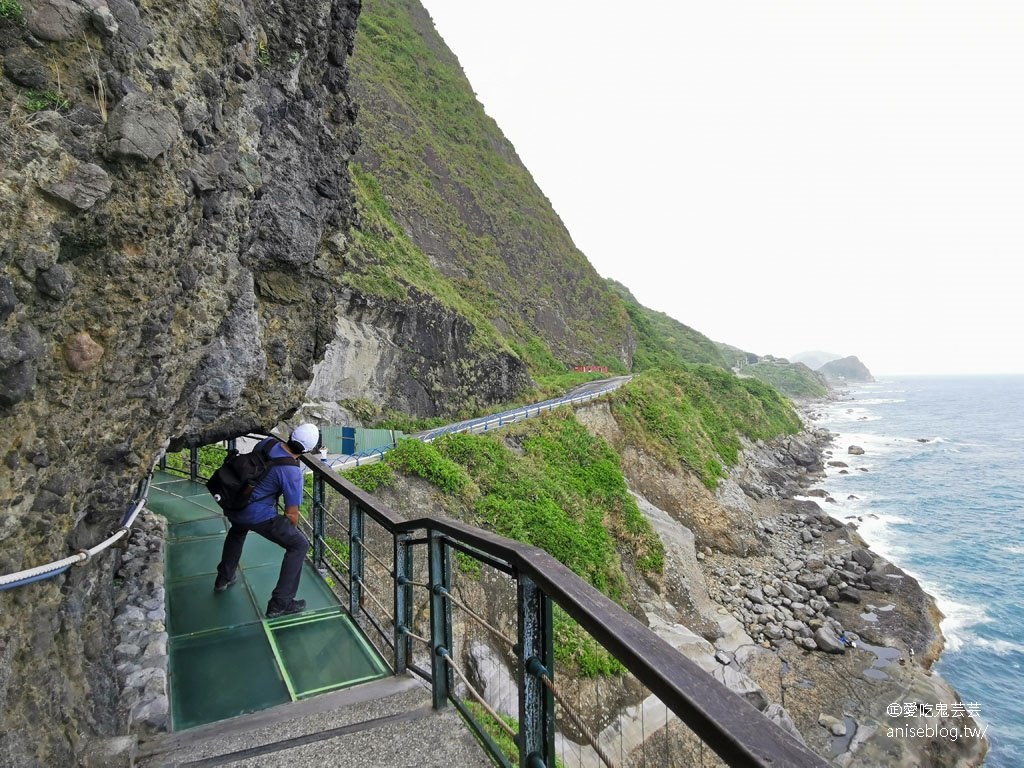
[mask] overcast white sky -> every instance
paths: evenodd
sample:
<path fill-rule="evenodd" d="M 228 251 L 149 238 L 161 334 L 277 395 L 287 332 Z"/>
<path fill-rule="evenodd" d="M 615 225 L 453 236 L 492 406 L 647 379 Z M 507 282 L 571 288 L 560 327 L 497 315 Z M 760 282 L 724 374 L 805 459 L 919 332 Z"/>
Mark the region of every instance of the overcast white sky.
<path fill-rule="evenodd" d="M 423 0 L 442 36 L 458 57 L 485 109 L 497 121 L 597 271 L 629 286 L 640 301 L 726 343 L 754 352 L 784 356 L 811 349 L 857 355 L 875 373 L 1024 373 L 1024 303 L 1021 258 L 1024 253 L 1024 2 L 871 0 L 610 2 L 598 0 Z"/>

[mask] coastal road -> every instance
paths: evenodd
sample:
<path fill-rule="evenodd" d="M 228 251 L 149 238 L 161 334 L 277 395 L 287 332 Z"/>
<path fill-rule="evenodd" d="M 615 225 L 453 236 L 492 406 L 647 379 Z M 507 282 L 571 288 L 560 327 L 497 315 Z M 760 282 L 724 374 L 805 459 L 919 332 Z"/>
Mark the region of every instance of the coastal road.
<path fill-rule="evenodd" d="M 445 434 L 467 432 L 474 433 L 502 427 L 549 411 L 559 406 L 578 404 L 601 396 L 617 389 L 630 380 L 632 376 L 623 376 L 607 379 L 602 379 L 582 384 L 560 397 L 482 417 L 463 421 L 412 435 L 414 438 L 429 442 Z"/>
<path fill-rule="evenodd" d="M 460 433 L 479 433 L 501 428 L 541 414 L 562 406 L 580 404 L 603 396 L 617 389 L 631 380 L 632 376 L 620 376 L 607 379 L 601 379 L 585 383 L 571 390 L 562 396 L 526 406 L 522 406 L 482 417 L 462 421 L 409 436 L 427 443 L 447 434 Z M 343 471 L 354 467 L 379 461 L 388 449 L 383 448 L 375 450 L 364 456 L 352 456 L 342 455 L 334 457 L 327 456 L 323 460 L 336 471 Z"/>

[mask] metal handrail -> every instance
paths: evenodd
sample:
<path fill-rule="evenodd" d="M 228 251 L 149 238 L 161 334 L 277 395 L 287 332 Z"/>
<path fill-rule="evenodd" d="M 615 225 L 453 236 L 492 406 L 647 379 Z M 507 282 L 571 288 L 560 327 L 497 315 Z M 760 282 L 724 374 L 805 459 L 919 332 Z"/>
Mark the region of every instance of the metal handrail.
<path fill-rule="evenodd" d="M 444 537 L 507 564 L 517 579 L 528 579 L 581 626 L 727 763 L 734 766 L 826 766 L 825 761 L 767 718 L 743 698 L 732 692 L 610 599 L 542 550 L 454 520 L 424 517 L 408 520 L 337 474 L 329 466 L 305 456 L 301 459 L 313 472 L 315 477 L 331 487 L 397 538 L 423 532 Z"/>

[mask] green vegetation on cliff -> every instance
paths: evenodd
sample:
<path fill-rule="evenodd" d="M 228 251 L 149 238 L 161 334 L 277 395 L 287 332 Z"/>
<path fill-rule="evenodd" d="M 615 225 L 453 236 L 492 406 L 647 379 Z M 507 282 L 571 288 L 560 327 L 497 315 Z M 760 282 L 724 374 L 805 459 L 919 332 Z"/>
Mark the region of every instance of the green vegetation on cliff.
<path fill-rule="evenodd" d="M 357 201 L 365 221 L 355 238 L 349 283 L 362 292 L 393 297 L 401 295 L 404 285 L 415 285 L 461 311 L 487 337 L 496 326 L 507 343 L 535 374 L 555 374 L 572 364 L 601 364 L 624 372 L 629 352 L 629 319 L 621 303 L 571 241 L 568 232 L 496 124 L 484 112 L 456 60 L 435 31 L 425 11 L 416 0 L 366 0 L 360 16 L 352 68 L 362 142 L 355 174 Z"/>
<path fill-rule="evenodd" d="M 726 371 L 705 365 L 665 370 L 653 370 L 643 373 L 611 396 L 613 413 L 631 442 L 645 447 L 667 464 L 682 463 L 698 475 L 707 487 L 714 488 L 719 480 L 727 475 L 727 467 L 736 463 L 741 447 L 740 435 L 756 440 L 797 433 L 801 427 L 800 419 L 788 401 L 769 385 L 755 379 L 741 379 Z"/>
<path fill-rule="evenodd" d="M 610 278 L 606 283 L 622 298 L 632 323 L 637 342 L 633 370 L 642 371 L 654 368 L 673 368 L 683 363 L 693 363 L 708 364 L 724 368 L 728 367 L 716 344 L 703 334 L 687 326 L 664 313 L 642 306 L 627 288 Z"/>
<path fill-rule="evenodd" d="M 0 0 L 0 18 L 8 18 L 20 21 L 23 16 L 23 9 L 20 3 L 16 0 Z"/>
<path fill-rule="evenodd" d="M 739 375 L 752 377 L 769 384 L 787 397 L 798 398 L 814 398 L 827 396 L 829 389 L 825 378 L 803 363 L 769 356 L 763 357 L 720 342 L 716 346 L 731 369 L 738 371 Z"/>
<path fill-rule="evenodd" d="M 429 444 L 410 439 L 401 441 L 380 463 L 348 471 L 348 478 L 370 492 L 393 483 L 395 470 L 425 479 L 449 498 L 449 511 L 456 507 L 466 510 L 469 522 L 486 527 L 512 539 L 540 547 L 604 593 L 618 601 L 628 600 L 628 588 L 621 560 L 625 556 L 641 574 L 654 577 L 664 568 L 664 547 L 628 489 L 615 452 L 601 439 L 590 435 L 569 409 L 563 409 L 492 434 L 451 434 Z M 615 673 L 620 667 L 584 632 L 561 612 L 556 610 L 557 652 L 559 659 L 572 662 L 585 676 Z"/>
<path fill-rule="evenodd" d="M 526 362 L 540 392 L 532 401 L 562 392 L 570 385 L 565 368 L 578 364 L 608 365 L 612 372 L 637 371 L 638 377 L 612 397 L 613 413 L 630 441 L 646 447 L 668 465 L 686 464 L 712 489 L 738 459 L 742 435 L 756 440 L 799 431 L 800 423 L 789 402 L 761 380 L 736 378 L 718 346 L 701 333 L 660 312 L 642 307 L 625 287 L 597 276 L 496 124 L 483 111 L 461 69 L 417 0 L 364 0 L 351 69 L 362 143 L 351 173 L 361 221 L 346 255 L 346 280 L 356 291 L 402 301 L 414 299 L 413 290 L 431 295 L 475 325 L 477 342 L 505 346 Z M 371 492 L 390 485 L 401 473 L 421 477 L 442 492 L 444 508 L 508 537 L 541 547 L 609 596 L 628 602 L 625 563 L 651 578 L 663 568 L 663 546 L 629 492 L 615 453 L 603 440 L 591 436 L 568 410 L 487 435 L 450 435 L 429 444 L 405 440 L 379 464 L 352 471 L 352 480 Z M 588 675 L 615 669 L 570 622 L 558 620 L 559 645 Z M 379 415 L 389 426 L 416 429 L 408 417 L 390 412 Z"/>
<path fill-rule="evenodd" d="M 432 266 L 428 258 L 396 222 L 388 203 L 376 180 L 357 163 L 352 163 L 350 169 L 360 221 L 359 226 L 353 230 L 353 243 L 347 255 L 355 268 L 344 271 L 342 280 L 361 293 L 398 301 L 409 301 L 409 289 L 413 288 L 430 295 L 467 318 L 474 327 L 474 343 L 479 347 L 500 347 L 504 345 L 493 325 L 481 312 L 479 308 L 459 294 L 448 280 Z"/>
<path fill-rule="evenodd" d="M 874 378 L 866 366 L 855 356 L 850 356 L 831 361 L 821 366 L 818 370 L 827 380 L 837 382 L 873 382 Z"/>
<path fill-rule="evenodd" d="M 829 390 L 822 377 L 802 363 L 790 363 L 783 361 L 762 361 L 743 367 L 740 372 L 742 376 L 750 376 L 769 384 L 786 396 L 796 398 L 804 398 L 825 397 Z"/>
<path fill-rule="evenodd" d="M 350 479 L 370 492 L 390 483 L 393 469 L 421 477 L 446 494 L 463 500 L 472 511 L 472 520 L 510 538 L 541 547 L 607 595 L 620 600 L 626 585 L 617 550 L 617 543 L 643 573 L 659 573 L 663 566 L 663 547 L 630 494 L 614 451 L 602 439 L 591 436 L 567 408 L 504 430 L 499 434 L 452 434 L 428 444 L 412 439 L 400 441 L 381 463 L 349 472 Z"/>

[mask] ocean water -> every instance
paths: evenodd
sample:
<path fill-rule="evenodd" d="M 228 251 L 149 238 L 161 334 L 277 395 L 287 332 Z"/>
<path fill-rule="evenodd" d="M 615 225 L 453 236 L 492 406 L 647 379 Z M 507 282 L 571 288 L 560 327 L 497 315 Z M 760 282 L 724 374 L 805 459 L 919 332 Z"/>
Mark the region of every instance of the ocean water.
<path fill-rule="evenodd" d="M 838 503 L 825 505 L 830 514 L 842 520 L 852 516 L 870 547 L 917 578 L 936 601 L 945 617 L 941 625 L 947 644 L 936 668 L 966 702 L 976 702 L 991 745 L 985 768 L 1019 768 L 1024 765 L 1024 450 L 1024 376 L 985 377 L 906 377 L 850 387 L 843 401 L 827 403 L 817 424 L 839 434 L 831 458 L 850 464 L 846 475 L 831 466 L 823 486 Z M 864 448 L 862 457 L 847 454 L 850 444 Z"/>

